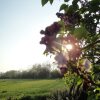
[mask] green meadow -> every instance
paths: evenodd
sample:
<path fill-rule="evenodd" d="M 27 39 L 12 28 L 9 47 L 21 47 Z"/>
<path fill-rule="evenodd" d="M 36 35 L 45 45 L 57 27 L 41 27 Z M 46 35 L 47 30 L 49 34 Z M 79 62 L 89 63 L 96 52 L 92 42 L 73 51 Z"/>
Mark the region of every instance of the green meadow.
<path fill-rule="evenodd" d="M 34 98 L 35 97 L 42 96 L 46 95 L 46 96 L 50 94 L 51 92 L 61 89 L 65 88 L 64 81 L 63 79 L 49 80 L 25 80 L 17 79 L 19 80 L 15 79 L 13 81 L 13 79 L 11 80 L 4 79 L 0 80 L 0 100 L 23 100 L 25 99 L 21 99 L 19 98 L 26 97 L 30 97 Z M 27 99 L 26 99 L 24 100 L 29 100 Z"/>

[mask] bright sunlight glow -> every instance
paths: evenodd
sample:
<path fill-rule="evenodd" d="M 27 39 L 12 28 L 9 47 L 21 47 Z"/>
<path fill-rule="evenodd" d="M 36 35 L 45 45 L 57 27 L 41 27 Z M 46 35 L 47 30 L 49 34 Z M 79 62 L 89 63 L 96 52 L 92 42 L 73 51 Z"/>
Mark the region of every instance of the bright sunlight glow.
<path fill-rule="evenodd" d="M 66 47 L 66 48 L 69 52 L 73 47 L 71 44 L 67 44 Z"/>

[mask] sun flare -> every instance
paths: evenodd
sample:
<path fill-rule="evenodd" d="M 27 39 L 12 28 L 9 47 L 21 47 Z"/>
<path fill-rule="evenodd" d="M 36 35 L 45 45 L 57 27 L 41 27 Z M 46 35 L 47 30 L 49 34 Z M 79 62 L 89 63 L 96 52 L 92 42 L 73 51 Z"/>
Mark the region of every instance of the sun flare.
<path fill-rule="evenodd" d="M 66 48 L 68 51 L 72 50 L 73 46 L 71 44 L 67 44 L 66 47 Z"/>

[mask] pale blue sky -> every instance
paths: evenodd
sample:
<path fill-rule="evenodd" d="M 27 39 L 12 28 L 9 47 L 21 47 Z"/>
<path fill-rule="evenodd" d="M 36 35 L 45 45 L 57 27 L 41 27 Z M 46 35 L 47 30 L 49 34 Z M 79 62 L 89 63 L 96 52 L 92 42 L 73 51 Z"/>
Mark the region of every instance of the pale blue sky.
<path fill-rule="evenodd" d="M 49 59 L 48 57 L 44 57 L 42 54 L 44 50 L 45 46 L 39 44 L 40 38 L 41 40 L 40 30 L 51 24 L 55 21 L 58 20 L 55 14 L 59 11 L 59 3 L 61 2 L 60 0 L 56 0 L 56 3 L 55 1 L 52 7 L 49 3 L 43 7 L 41 5 L 41 0 L 0 0 L 0 71 L 5 71 L 13 69 L 19 70 L 20 69 L 25 69 L 32 66 L 33 64 L 38 63 L 42 63 L 48 61 L 49 63 Z"/>

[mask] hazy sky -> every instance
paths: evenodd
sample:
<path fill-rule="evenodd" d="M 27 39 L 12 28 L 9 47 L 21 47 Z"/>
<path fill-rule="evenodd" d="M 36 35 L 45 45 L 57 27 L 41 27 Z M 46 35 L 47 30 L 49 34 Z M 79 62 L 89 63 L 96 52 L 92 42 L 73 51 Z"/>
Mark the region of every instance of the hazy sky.
<path fill-rule="evenodd" d="M 19 70 L 20 69 L 25 69 L 31 66 L 36 63 L 41 63 L 49 61 L 49 58 L 42 55 L 45 48 L 45 46 L 39 44 L 41 37 L 40 33 L 39 33 L 41 29 L 45 29 L 45 27 L 51 24 L 55 21 L 58 20 L 55 14 L 59 11 L 59 6 L 60 0 L 56 1 L 52 7 L 49 3 L 43 7 L 41 5 L 41 0 L 0 0 L 0 71 L 5 71 L 13 69 Z"/>

